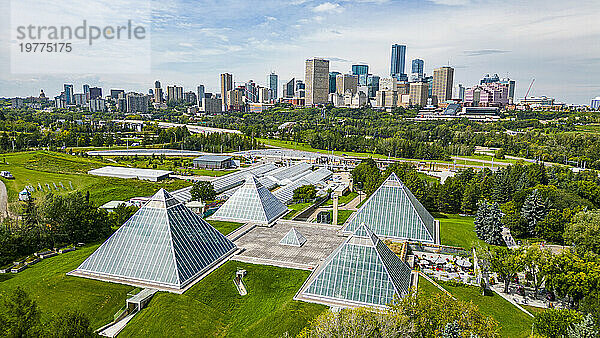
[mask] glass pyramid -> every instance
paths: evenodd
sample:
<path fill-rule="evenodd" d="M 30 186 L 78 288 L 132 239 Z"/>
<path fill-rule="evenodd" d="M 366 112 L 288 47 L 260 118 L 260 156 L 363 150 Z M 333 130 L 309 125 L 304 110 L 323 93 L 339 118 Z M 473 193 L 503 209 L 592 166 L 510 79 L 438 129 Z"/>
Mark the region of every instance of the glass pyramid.
<path fill-rule="evenodd" d="M 355 232 L 329 256 L 326 260 L 310 277 L 300 293 L 299 299 L 313 300 L 322 303 L 340 303 L 350 306 L 368 306 L 383 307 L 392 302 L 395 295 L 402 297 L 408 293 L 411 281 L 411 269 L 395 254 L 365 225 L 361 224 Z"/>
<path fill-rule="evenodd" d="M 437 244 L 438 240 L 436 221 L 433 217 L 393 172 L 386 180 L 351 218 L 344 230 L 347 233 L 353 233 L 361 223 L 368 224 L 374 233 L 381 237 Z"/>
<path fill-rule="evenodd" d="M 293 246 L 300 247 L 306 242 L 306 238 L 299 232 L 293 227 L 292 227 L 288 233 L 283 237 L 279 243 L 279 244 L 284 245 L 288 245 Z"/>
<path fill-rule="evenodd" d="M 236 248 L 233 243 L 209 224 L 174 198 L 165 190 L 161 189 L 75 270 L 69 274 L 132 284 L 140 283 L 173 292 L 183 288 L 202 274 L 234 252 Z"/>
<path fill-rule="evenodd" d="M 267 189 L 253 176 L 248 176 L 244 185 L 240 188 L 219 208 L 211 218 L 217 220 L 244 222 L 253 222 L 265 224 L 269 224 L 288 211 L 287 207 Z"/>

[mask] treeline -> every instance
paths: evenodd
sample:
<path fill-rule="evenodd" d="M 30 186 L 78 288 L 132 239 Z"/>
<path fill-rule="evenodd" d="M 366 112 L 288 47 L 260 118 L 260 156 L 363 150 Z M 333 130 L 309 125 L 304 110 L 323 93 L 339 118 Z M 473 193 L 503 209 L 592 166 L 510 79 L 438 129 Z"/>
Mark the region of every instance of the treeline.
<path fill-rule="evenodd" d="M 75 244 L 80 242 L 87 243 L 105 239 L 110 235 L 114 226 L 120 226 L 137 209 L 122 207 L 110 214 L 90 202 L 89 195 L 78 192 L 65 195 L 56 195 L 50 194 L 38 202 L 31 199 L 23 206 L 20 216 L 17 220 L 5 219 L 4 223 L 0 225 L 0 266 L 4 265 L 44 249 L 59 248 L 66 245 Z"/>

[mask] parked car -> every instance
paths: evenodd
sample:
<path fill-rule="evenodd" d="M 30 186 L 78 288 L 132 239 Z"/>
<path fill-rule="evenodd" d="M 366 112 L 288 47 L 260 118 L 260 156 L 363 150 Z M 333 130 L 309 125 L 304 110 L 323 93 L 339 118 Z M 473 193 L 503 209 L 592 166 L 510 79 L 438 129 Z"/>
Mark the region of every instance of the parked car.
<path fill-rule="evenodd" d="M 6 179 L 14 179 L 14 177 L 10 171 L 1 171 L 0 174 L 0 176 Z"/>

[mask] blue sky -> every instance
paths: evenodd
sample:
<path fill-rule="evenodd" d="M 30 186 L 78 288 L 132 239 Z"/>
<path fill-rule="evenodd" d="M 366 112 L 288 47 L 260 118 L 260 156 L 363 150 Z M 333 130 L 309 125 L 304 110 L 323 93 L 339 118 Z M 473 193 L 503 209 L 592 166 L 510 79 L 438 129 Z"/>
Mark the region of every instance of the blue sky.
<path fill-rule="evenodd" d="M 268 72 L 274 71 L 280 76 L 280 84 L 293 77 L 303 78 L 304 60 L 313 56 L 326 57 L 332 60 L 330 69 L 348 73 L 352 63 L 368 63 L 373 74 L 388 76 L 391 43 L 407 44 L 407 69 L 412 58 L 425 59 L 425 72 L 431 73 L 433 68 L 449 64 L 455 67 L 455 82 L 470 86 L 488 72 L 517 79 L 517 97 L 523 96 L 532 78 L 537 78 L 531 95 L 548 95 L 569 103 L 589 104 L 590 98 L 600 95 L 600 28 L 597 19 L 600 8 L 600 1 L 581 0 L 575 3 L 555 0 L 503 1 L 471 0 L 410 0 L 406 1 L 380 0 L 313 1 L 303 0 L 279 1 L 152 1 L 152 8 L 152 74 L 127 75 L 117 74 L 22 75 L 10 74 L 8 53 L 9 27 L 7 20 L 1 20 L 0 52 L 0 96 L 36 95 L 42 87 L 51 96 L 57 95 L 63 82 L 70 82 L 80 89 L 83 82 L 108 88 L 120 88 L 144 92 L 159 78 L 164 85 L 179 84 L 190 90 L 203 83 L 212 93 L 218 89 L 218 73 L 231 72 L 235 81 L 243 82 L 251 79 L 264 86 Z M 51 4 L 58 7 L 83 6 L 74 1 L 56 0 Z M 134 11 L 140 0 L 117 2 Z M 8 10 L 5 3 L 0 8 L 1 15 L 7 15 Z"/>

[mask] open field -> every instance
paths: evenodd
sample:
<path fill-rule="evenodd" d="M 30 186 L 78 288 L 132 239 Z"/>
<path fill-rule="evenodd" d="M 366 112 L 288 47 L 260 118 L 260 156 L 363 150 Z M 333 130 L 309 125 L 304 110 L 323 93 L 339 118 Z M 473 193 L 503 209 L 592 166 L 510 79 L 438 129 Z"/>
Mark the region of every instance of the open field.
<path fill-rule="evenodd" d="M 462 216 L 450 214 L 439 214 L 437 213 L 433 216 L 440 221 L 441 244 L 445 245 L 461 247 L 468 249 L 472 248 L 474 243 L 478 243 L 484 245 L 488 245 L 477 237 L 474 231 L 474 218 L 470 216 Z"/>
<path fill-rule="evenodd" d="M 206 220 L 206 221 L 223 234 L 226 235 L 232 232 L 245 224 L 242 223 L 226 221 L 210 220 Z"/>
<path fill-rule="evenodd" d="M 134 179 L 124 179 L 94 176 L 86 174 L 88 170 L 101 167 L 109 164 L 98 160 L 45 151 L 38 151 L 9 154 L 3 155 L 0 159 L 0 170 L 9 170 L 15 176 L 14 180 L 2 179 L 7 187 L 9 202 L 16 202 L 18 194 L 27 184 L 37 188 L 40 183 L 45 191 L 37 191 L 32 195 L 38 198 L 43 196 L 49 192 L 46 184 L 50 185 L 52 193 L 63 193 L 70 192 L 70 182 L 75 191 L 90 192 L 90 198 L 99 205 L 111 200 L 125 200 L 134 197 L 151 195 L 159 189 L 175 190 L 192 184 L 181 180 L 167 180 L 159 182 L 142 181 Z M 55 190 L 53 183 L 59 186 L 61 182 L 66 189 Z"/>
<path fill-rule="evenodd" d="M 138 313 L 118 337 L 171 337 L 194 336 L 200 337 L 217 336 L 258 337 L 280 337 L 287 333 L 293 337 L 313 318 L 326 309 L 326 306 L 295 301 L 292 298 L 309 274 L 308 271 L 297 270 L 229 261 L 181 295 L 162 292 L 156 294 L 147 307 Z M 240 296 L 232 280 L 238 268 L 243 268 L 248 272 L 244 280 L 249 295 Z"/>
<path fill-rule="evenodd" d="M 501 329 L 500 333 L 502 337 L 528 337 L 531 330 L 531 326 L 533 322 L 532 318 L 495 293 L 490 296 L 482 296 L 479 288 L 468 286 L 451 286 L 450 284 L 438 281 L 439 284 L 448 291 L 456 298 L 462 301 L 469 301 L 478 306 L 479 311 L 483 314 L 492 317 L 499 322 Z M 418 291 L 428 295 L 442 293 L 442 291 L 437 288 L 423 277 L 419 277 L 419 284 Z"/>
<path fill-rule="evenodd" d="M 179 172 L 181 171 L 190 172 L 194 175 L 201 176 L 220 177 L 236 171 L 239 169 L 225 170 L 195 169 L 184 169 L 193 167 L 193 159 L 190 157 L 163 157 L 165 158 L 146 156 L 117 156 L 113 157 L 106 157 L 116 161 L 120 165 L 129 167 L 153 169 L 168 170 Z"/>
<path fill-rule="evenodd" d="M 36 301 L 43 315 L 42 320 L 50 319 L 51 315 L 74 310 L 82 311 L 90 320 L 91 326 L 95 329 L 111 321 L 114 315 L 125 303 L 127 293 L 135 287 L 69 276 L 65 274 L 76 268 L 99 246 L 97 244 L 84 247 L 77 250 L 46 259 L 32 266 L 17 274 L 0 275 L 0 293 L 6 294 L 18 286 L 22 287 L 32 299 Z"/>

